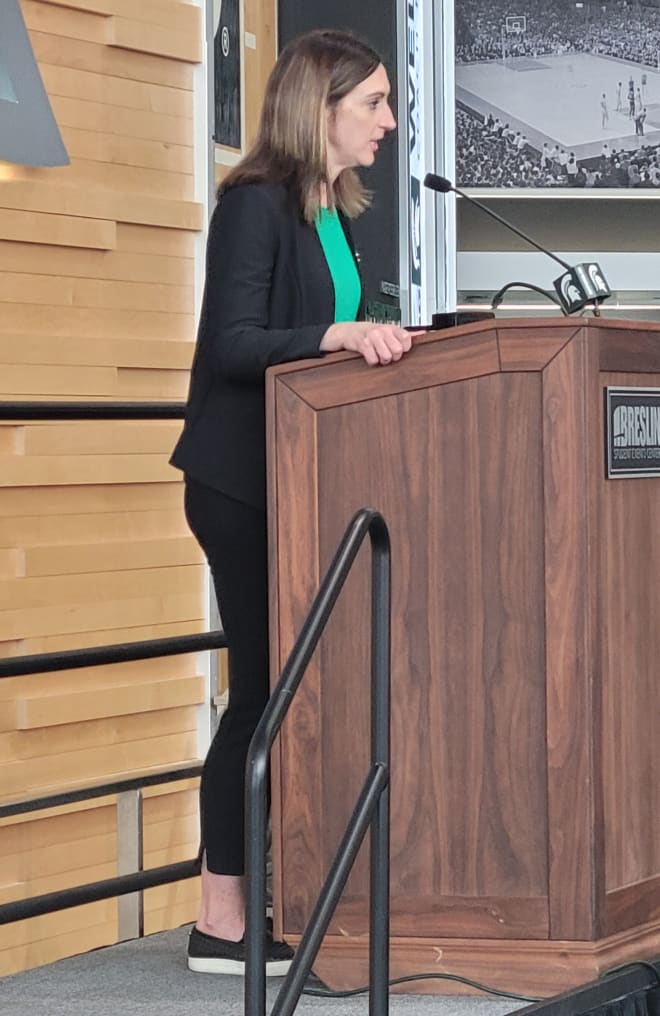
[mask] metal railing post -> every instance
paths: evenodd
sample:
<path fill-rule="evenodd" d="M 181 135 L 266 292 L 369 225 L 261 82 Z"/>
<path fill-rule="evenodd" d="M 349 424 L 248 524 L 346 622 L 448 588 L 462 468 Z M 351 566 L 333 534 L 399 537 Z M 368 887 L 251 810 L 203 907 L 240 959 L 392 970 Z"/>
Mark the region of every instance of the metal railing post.
<path fill-rule="evenodd" d="M 385 525 L 380 517 L 373 521 L 370 531 L 372 547 L 372 636 L 371 655 L 372 677 L 372 716 L 371 739 L 372 764 L 382 766 L 390 773 L 390 669 L 391 647 L 390 616 L 391 587 L 389 534 Z M 389 881 L 390 863 L 390 816 L 389 811 L 390 779 L 377 801 L 370 839 L 370 985 L 369 1008 L 370 1016 L 386 1016 L 389 1010 L 389 943 L 390 893 Z"/>
<path fill-rule="evenodd" d="M 370 895 L 370 938 L 371 1016 L 386 1016 L 388 1009 L 389 933 L 389 827 L 390 661 L 390 551 L 388 531 L 384 519 L 373 509 L 363 509 L 354 516 L 331 562 L 251 742 L 246 765 L 245 807 L 246 853 L 246 935 L 245 1016 L 265 1016 L 266 1004 L 265 961 L 265 855 L 267 808 L 266 784 L 269 753 L 367 531 L 371 537 L 372 557 L 372 723 L 371 768 L 293 962 L 273 1008 L 273 1016 L 289 1016 L 295 1008 L 317 952 L 367 830 L 372 827 Z"/>
<path fill-rule="evenodd" d="M 141 789 L 120 793 L 117 798 L 117 868 L 118 876 L 143 871 L 143 797 Z M 134 893 L 123 895 L 118 898 L 118 935 L 119 941 L 142 937 L 144 932 L 144 895 L 141 889 Z"/>

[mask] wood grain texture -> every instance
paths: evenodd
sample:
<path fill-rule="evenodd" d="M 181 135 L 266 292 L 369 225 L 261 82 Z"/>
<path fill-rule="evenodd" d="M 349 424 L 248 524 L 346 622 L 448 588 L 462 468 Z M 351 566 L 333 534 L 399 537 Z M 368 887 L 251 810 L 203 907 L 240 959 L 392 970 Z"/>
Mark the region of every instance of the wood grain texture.
<path fill-rule="evenodd" d="M 543 369 L 549 362 L 576 334 L 578 327 L 573 322 L 563 327 L 557 327 L 551 330 L 544 330 L 530 325 L 527 329 L 502 326 L 497 328 L 497 338 L 502 370 L 522 371 L 527 370 L 537 371 Z"/>
<path fill-rule="evenodd" d="M 196 4 L 176 2 L 176 0 L 144 0 L 138 5 L 131 0 L 41 0 L 51 5 L 104 15 L 119 15 L 147 24 L 194 33 L 198 33 L 200 29 L 200 9 Z"/>
<path fill-rule="evenodd" d="M 49 244 L 27 245 L 16 242 L 0 241 L 0 270 L 49 276 L 96 279 L 112 281 L 157 283 L 161 285 L 190 286 L 194 284 L 193 263 L 192 258 L 166 256 L 155 254 L 87 250 L 83 253 L 75 249 L 54 249 Z M 120 344 L 106 344 L 106 356 L 110 349 L 127 350 L 139 345 L 132 339 Z M 82 362 L 85 345 L 81 342 L 76 350 L 77 362 Z M 14 345 L 12 357 L 4 362 L 10 362 L 18 355 Z M 182 366 L 185 360 L 174 364 L 166 362 L 165 366 Z M 0 353 L 6 357 L 12 350 L 11 346 Z M 58 347 L 58 362 L 60 362 L 62 343 Z M 153 355 L 155 347 L 147 346 L 148 351 Z M 42 344 L 48 340 L 41 337 Z M 166 355 L 166 351 L 162 350 L 160 355 Z"/>
<path fill-rule="evenodd" d="M 656 949 L 660 933 L 658 905 L 660 769 L 653 686 L 660 607 L 657 595 L 656 480 L 606 481 L 603 472 L 603 389 L 606 384 L 660 385 L 660 373 L 649 374 L 651 343 L 643 326 L 631 329 L 634 371 L 616 374 L 602 371 L 614 347 L 623 356 L 622 322 L 571 322 L 499 323 L 492 344 L 483 325 L 423 338 L 402 366 L 372 371 L 345 354 L 271 370 L 273 455 L 292 462 L 285 479 L 276 470 L 270 478 L 271 525 L 279 541 L 270 565 L 283 569 L 290 597 L 300 604 L 296 586 L 312 567 L 323 572 L 353 512 L 366 505 L 381 510 L 390 528 L 393 549 L 392 926 L 401 957 L 415 957 L 404 973 L 420 971 L 425 949 L 479 958 L 485 982 L 494 983 L 492 962 L 505 955 L 519 990 L 527 991 L 541 964 L 549 994 L 594 976 L 608 964 Z M 282 811 L 276 834 L 285 931 L 295 941 L 315 899 L 320 877 L 311 845 L 320 842 L 326 870 L 353 806 L 368 761 L 369 553 L 362 551 L 324 636 L 314 673 L 321 719 L 311 767 L 299 760 L 294 793 L 288 793 L 295 727 L 284 732 L 279 755 Z M 349 957 L 351 944 L 361 956 L 367 930 L 367 862 L 360 855 L 330 929 L 332 969 L 320 958 L 317 971 L 335 987 L 353 987 L 365 979 Z M 296 550 L 289 520 L 303 491 L 317 489 L 318 517 Z M 301 419 L 316 436 L 311 468 L 307 454 L 294 463 L 293 447 L 306 448 Z M 307 826 L 292 847 L 286 834 L 290 821 Z M 643 365 L 634 343 L 647 345 Z"/>
<path fill-rule="evenodd" d="M 186 63 L 170 60 L 164 57 L 108 47 L 103 42 L 89 41 L 49 31 L 42 31 L 32 26 L 30 33 L 33 49 L 39 62 L 108 75 L 133 81 L 153 83 L 192 92 L 193 86 L 193 66 Z"/>
<path fill-rule="evenodd" d="M 43 244 L 67 247 L 89 248 L 95 250 L 112 250 L 117 246 L 116 233 L 116 223 L 87 216 L 81 217 L 62 214 L 43 214 L 17 209 L 0 208 L 0 239 L 31 244 Z"/>
<path fill-rule="evenodd" d="M 200 5 L 163 0 L 71 0 L 23 0 L 22 7 L 42 77 L 71 158 L 70 166 L 54 169 L 15 167 L 0 187 L 0 398 L 145 400 L 184 400 L 195 334 L 193 287 L 203 221 L 193 195 L 194 66 L 202 47 Z M 202 557 L 184 521 L 180 475 L 166 463 L 182 424 L 106 422 L 0 425 L 3 486 L 0 501 L 0 654 L 2 658 L 198 632 L 207 629 Z M 1 796 L 15 798 L 132 772 L 198 759 L 198 712 L 207 688 L 194 655 L 2 681 L 0 691 Z M 0 886 L 2 901 L 117 874 L 115 804 L 105 799 L 2 824 L 0 871 L 12 873 Z M 0 971 L 12 972 L 116 940 L 115 901 L 19 923 L 0 945 Z M 145 862 L 165 863 L 194 856 L 197 836 L 197 789 L 188 787 L 188 794 L 165 791 L 145 802 Z M 146 922 L 154 930 L 193 920 L 200 889 L 189 881 L 148 894 Z"/>
<path fill-rule="evenodd" d="M 21 179 L 4 181 L 0 193 L 0 208 L 8 210 L 17 209 L 48 214 L 67 215 L 75 217 L 104 219 L 164 227 L 197 230 L 202 227 L 201 206 L 195 203 L 133 194 L 129 192 L 113 192 L 101 188 L 89 190 L 47 183 L 39 178 L 27 181 Z M 107 116 L 116 122 L 116 112 L 109 106 Z M 170 118 L 177 121 L 181 118 Z"/>
<path fill-rule="evenodd" d="M 497 346 L 494 334 L 476 334 L 458 338 L 453 343 L 418 341 L 412 351 L 398 363 L 384 369 L 369 367 L 361 358 L 350 356 L 337 357 L 322 376 L 317 371 L 304 369 L 287 378 L 287 382 L 295 386 L 295 392 L 316 410 L 378 398 L 449 383 L 499 371 L 499 362 Z M 310 368 L 318 365 L 318 360 L 306 361 Z"/>
<path fill-rule="evenodd" d="M 652 878 L 607 893 L 606 904 L 606 917 L 608 934 L 612 935 L 623 930 L 640 923 L 657 925 L 660 921 L 660 874 Z"/>
<path fill-rule="evenodd" d="M 268 392 L 269 418 L 277 439 L 278 454 L 269 464 L 271 489 L 280 492 L 297 488 L 299 495 L 286 519 L 275 529 L 270 525 L 270 534 L 278 533 L 269 548 L 271 649 L 271 673 L 273 680 L 280 674 L 299 633 L 301 623 L 317 591 L 321 576 L 316 552 L 318 517 L 318 491 L 313 477 L 317 455 L 317 436 L 313 417 L 303 402 L 294 398 L 285 388 L 275 397 L 272 388 Z M 272 860 L 279 879 L 291 887 L 286 904 L 296 912 L 322 883 L 323 844 L 320 823 L 322 757 L 321 732 L 322 703 L 319 675 L 319 653 L 318 649 L 311 661 L 283 727 L 273 774 L 273 800 L 282 814 L 288 816 L 286 823 L 287 852 L 282 851 L 280 842 L 274 847 Z M 269 496 L 269 519 L 279 501 L 279 495 Z M 301 462 L 307 470 L 305 480 L 301 476 Z M 301 870 L 306 872 L 300 884 L 296 884 Z M 280 923 L 283 915 L 279 911 L 275 916 Z M 304 800 L 305 806 L 301 815 L 299 806 Z"/>
<path fill-rule="evenodd" d="M 540 389 L 538 378 L 495 375 L 431 386 L 394 397 L 364 400 L 360 380 L 356 400 L 349 405 L 345 387 L 338 407 L 318 413 L 319 552 L 322 571 L 355 510 L 367 505 L 380 510 L 391 525 L 393 548 L 393 690 L 392 863 L 393 895 L 416 899 L 423 915 L 425 902 L 437 896 L 544 898 L 547 881 L 546 852 L 541 498 Z M 295 770 L 298 800 L 306 800 L 304 822 L 320 821 L 324 866 L 328 866 L 366 770 L 368 728 L 368 554 L 364 550 L 362 564 L 341 595 L 321 647 L 322 787 L 319 799 L 315 766 L 292 767 L 283 733 L 285 779 Z M 283 832 L 283 850 L 295 873 L 295 895 L 312 885 L 306 874 L 315 857 L 289 845 L 289 812 Z M 313 482 L 313 473 L 303 482 L 297 460 L 298 481 L 278 479 L 277 488 L 283 520 L 295 512 L 300 489 Z M 297 576 L 308 574 L 311 558 L 291 565 L 292 546 L 279 538 L 278 561 L 295 600 Z M 277 418 L 288 412 L 303 412 L 306 399 L 295 401 L 289 384 L 278 391 Z M 286 931 L 299 931 L 301 908 L 290 904 L 288 883 L 284 914 Z M 364 860 L 350 878 L 347 893 L 366 895 Z M 321 380 L 314 399 L 323 405 L 329 396 Z M 328 367 L 328 387 L 336 393 L 336 372 Z M 309 394 L 306 374 L 300 374 L 305 396 Z M 421 532 L 429 533 L 429 543 L 414 538 Z M 436 913 L 439 934 L 443 916 Z M 468 365 L 454 371 L 465 376 Z"/>
<path fill-rule="evenodd" d="M 657 518 L 660 507 L 660 481 L 656 479 L 607 480 L 603 477 L 600 482 L 603 536 L 600 546 L 602 574 L 602 597 L 604 785 L 606 828 L 606 884 L 610 893 L 632 887 L 660 875 L 660 744 L 657 735 L 657 661 L 660 650 L 660 599 L 656 579 L 660 558 Z M 660 374 L 602 372 L 601 385 L 660 387 Z"/>
<path fill-rule="evenodd" d="M 583 331 L 545 369 L 543 379 L 543 404 L 546 626 L 546 646 L 551 938 L 588 939 L 600 937 L 603 931 L 603 885 L 602 787 L 598 777 L 600 761 L 600 714 L 598 618 L 598 547 L 600 535 L 595 456 L 599 443 L 598 347 Z"/>
<path fill-rule="evenodd" d="M 108 20 L 106 40 L 110 46 L 168 57 L 190 63 L 199 63 L 202 58 L 202 39 L 199 25 L 194 26 L 193 30 L 185 33 L 178 29 L 171 29 L 151 24 L 147 24 L 120 16 L 111 16 Z"/>
<path fill-rule="evenodd" d="M 255 138 L 267 80 L 277 56 L 277 20 L 276 7 L 271 0 L 243 0 L 243 31 L 255 36 L 255 48 L 243 46 L 242 55 L 244 63 L 245 115 L 245 128 L 244 151 L 251 146 Z"/>
<path fill-rule="evenodd" d="M 550 997 L 601 977 L 608 969 L 641 958 L 656 958 L 660 945 L 660 930 L 649 925 L 602 940 L 598 943 L 566 941 L 493 941 L 488 939 L 424 937 L 405 938 L 393 936 L 390 942 L 390 977 L 409 976 L 425 971 L 436 975 L 457 974 L 507 992 L 521 993 L 535 997 Z M 366 936 L 354 937 L 336 935 L 327 937 L 315 961 L 315 969 L 322 981 L 336 991 L 368 983 L 368 940 Z M 475 989 L 447 979 L 414 981 L 412 987 L 416 994 L 476 994 Z M 403 985 L 392 990 L 407 992 L 411 985 Z M 292 936 L 291 943 L 297 946 L 297 938 Z"/>
<path fill-rule="evenodd" d="M 145 112 L 152 111 L 163 114 L 191 119 L 190 96 L 182 89 L 150 82 L 136 81 L 112 75 L 98 73 L 74 67 L 67 67 L 43 62 L 40 66 L 41 75 L 49 95 L 65 96 L 71 98 L 85 97 L 85 101 L 93 101 L 125 108 L 131 108 Z M 140 10 L 133 3 L 133 10 Z"/>

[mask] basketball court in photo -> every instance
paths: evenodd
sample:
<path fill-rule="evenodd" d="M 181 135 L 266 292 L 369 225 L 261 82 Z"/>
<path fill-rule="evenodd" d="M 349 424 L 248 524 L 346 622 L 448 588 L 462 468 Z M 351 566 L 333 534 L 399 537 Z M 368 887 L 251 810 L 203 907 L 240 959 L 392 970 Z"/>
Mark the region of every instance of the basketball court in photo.
<path fill-rule="evenodd" d="M 456 65 L 456 96 L 458 102 L 484 117 L 491 113 L 525 135 L 532 146 L 541 151 L 544 142 L 574 152 L 578 160 L 599 155 L 605 141 L 611 148 L 632 150 L 640 144 L 660 144 L 660 72 L 643 65 L 594 54 L 569 53 L 564 55 L 520 56 L 497 61 Z M 644 104 L 647 110 L 643 137 L 636 136 L 634 120 L 628 117 L 628 80 L 633 77 L 636 91 L 640 86 L 643 72 L 647 79 Z M 603 128 L 600 102 L 603 91 L 606 95 L 609 121 Z M 622 82 L 622 112 L 616 112 L 617 83 Z"/>

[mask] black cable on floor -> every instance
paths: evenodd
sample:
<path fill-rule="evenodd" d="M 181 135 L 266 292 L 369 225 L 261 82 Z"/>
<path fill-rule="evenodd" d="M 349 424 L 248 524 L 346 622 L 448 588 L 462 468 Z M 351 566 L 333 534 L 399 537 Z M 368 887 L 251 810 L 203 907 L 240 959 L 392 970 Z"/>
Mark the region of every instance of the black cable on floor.
<path fill-rule="evenodd" d="M 390 987 L 401 984 L 419 980 L 434 979 L 444 979 L 461 983 L 492 995 L 530 1003 L 539 1002 L 543 999 L 504 991 L 485 985 L 462 976 L 452 974 L 432 972 L 433 973 L 422 973 L 395 978 L 388 982 Z M 325 988 L 308 987 L 303 988 L 303 994 L 316 997 L 335 998 L 346 998 L 370 992 L 369 986 L 339 991 L 335 991 Z"/>

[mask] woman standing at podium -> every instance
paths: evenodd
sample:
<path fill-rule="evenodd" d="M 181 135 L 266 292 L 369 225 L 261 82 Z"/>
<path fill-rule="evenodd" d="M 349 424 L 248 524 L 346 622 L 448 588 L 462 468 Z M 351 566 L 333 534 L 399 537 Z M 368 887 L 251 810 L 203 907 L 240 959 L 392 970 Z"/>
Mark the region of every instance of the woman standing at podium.
<path fill-rule="evenodd" d="M 185 473 L 185 507 L 188 521 L 210 564 L 229 650 L 229 702 L 206 758 L 201 784 L 202 894 L 199 916 L 188 943 L 188 967 L 201 972 L 244 973 L 244 770 L 248 746 L 269 695 L 267 548 L 265 504 L 265 371 L 268 366 L 344 349 L 357 352 L 372 366 L 394 363 L 411 347 L 410 333 L 395 325 L 375 325 L 361 320 L 362 287 L 349 224 L 370 202 L 354 169 L 373 165 L 381 141 L 396 125 L 389 103 L 390 83 L 379 55 L 365 43 L 343 32 L 319 30 L 297 38 L 283 50 L 268 81 L 257 138 L 253 148 L 221 184 L 208 235 L 206 281 L 184 429 L 171 461 Z M 267 974 L 286 973 L 292 954 L 287 944 L 273 941 L 267 941 Z"/>

